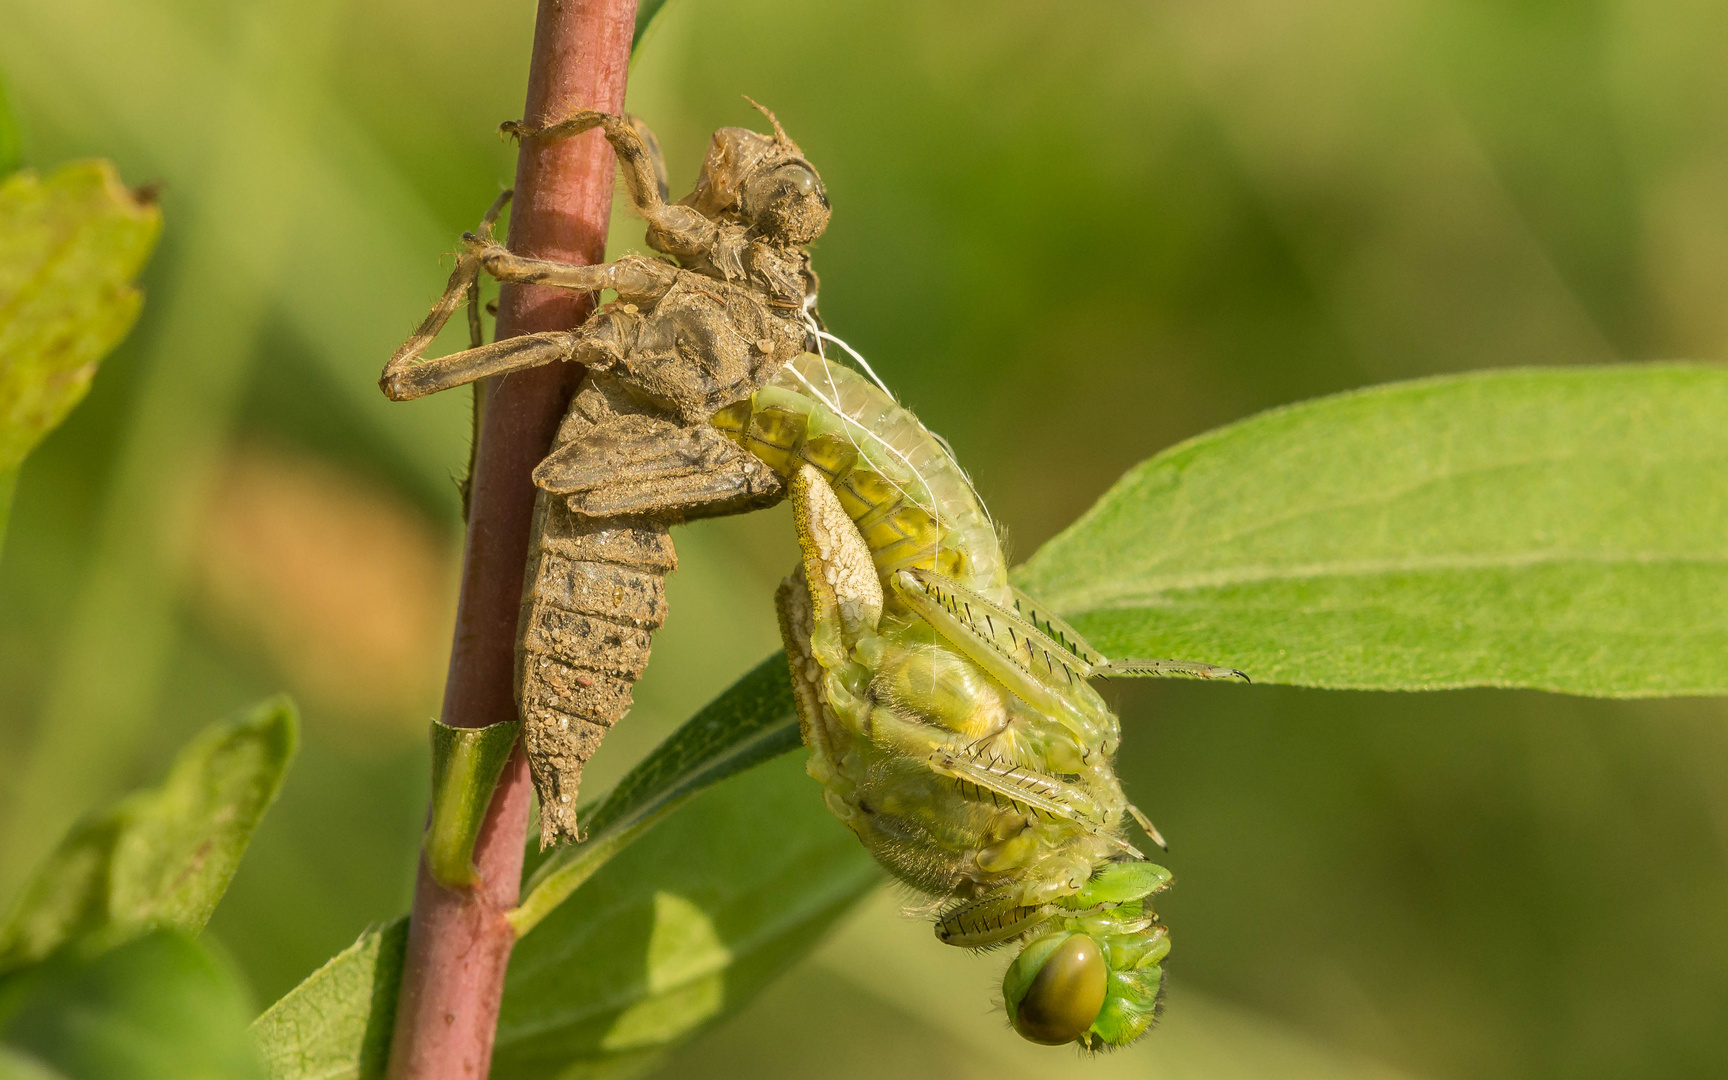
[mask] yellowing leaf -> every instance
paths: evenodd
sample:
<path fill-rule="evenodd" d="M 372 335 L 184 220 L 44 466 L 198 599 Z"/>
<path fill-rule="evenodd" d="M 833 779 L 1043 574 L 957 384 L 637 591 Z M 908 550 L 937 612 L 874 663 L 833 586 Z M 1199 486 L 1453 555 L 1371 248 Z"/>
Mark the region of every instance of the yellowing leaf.
<path fill-rule="evenodd" d="M 126 335 L 138 315 L 142 297 L 132 283 L 153 248 L 161 228 L 161 212 L 151 199 L 125 188 L 107 161 L 85 161 L 64 165 L 44 179 L 26 169 L 0 181 L 0 474 L 14 468 L 84 395 L 100 360 Z"/>
<path fill-rule="evenodd" d="M 38 870 L 0 930 L 0 973 L 39 961 L 73 938 L 91 935 L 110 945 L 162 926 L 195 933 L 203 927 L 229 883 L 260 819 L 274 800 L 297 743 L 297 719 L 292 705 L 283 698 L 263 703 L 242 718 L 210 726 L 182 750 L 161 786 L 137 792 L 79 823 Z"/>

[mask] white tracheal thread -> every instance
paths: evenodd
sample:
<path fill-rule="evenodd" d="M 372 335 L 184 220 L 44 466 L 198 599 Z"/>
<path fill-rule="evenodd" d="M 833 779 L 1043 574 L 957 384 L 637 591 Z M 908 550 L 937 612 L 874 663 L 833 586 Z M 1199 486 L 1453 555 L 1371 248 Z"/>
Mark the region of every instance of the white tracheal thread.
<path fill-rule="evenodd" d="M 793 363 L 786 368 L 822 404 L 843 421 L 852 447 L 862 455 L 863 449 L 850 434 L 852 428 L 861 431 L 898 459 L 923 486 L 930 503 L 927 507 L 899 484 L 895 485 L 903 495 L 930 513 L 937 527 L 935 565 L 940 566 L 943 539 L 947 531 L 935 489 L 904 453 L 849 415 L 839 404 L 840 393 L 828 366 L 830 362 L 822 346 L 824 340 L 832 341 L 853 357 L 878 387 L 898 406 L 898 399 L 859 353 L 842 340 L 818 327 L 807 308 L 804 319 L 817 339 L 818 355 L 822 362 L 832 397 L 826 396 Z M 989 511 L 978 494 L 969 473 L 959 464 L 950 445 L 939 435 L 925 427 L 925 431 L 933 436 L 952 466 L 961 477 L 993 534 L 997 531 Z M 931 670 L 927 674 L 934 680 L 934 657 L 930 657 Z"/>
<path fill-rule="evenodd" d="M 818 355 L 826 362 L 827 358 L 823 342 L 831 342 L 843 349 L 881 390 L 896 404 L 900 404 L 897 395 L 875 371 L 864 356 L 846 342 L 819 326 L 811 311 L 812 302 L 807 303 L 803 314 L 807 327 L 816 338 Z M 940 446 L 950 463 L 964 480 L 992 531 L 997 531 L 993 517 L 988 507 L 977 494 L 976 487 L 969 473 L 959 462 L 951 445 L 945 437 L 926 426 L 925 430 Z"/>
<path fill-rule="evenodd" d="M 798 370 L 795 362 L 787 367 L 814 397 L 847 425 L 846 430 L 858 429 L 900 460 L 924 488 L 931 505 L 926 508 L 937 525 L 936 556 L 939 565 L 945 531 L 942 517 L 935 491 L 908 457 L 881 437 L 847 414 L 839 405 L 839 391 L 832 381 L 831 371 L 827 378 L 835 396 L 831 400 Z M 896 483 L 897 488 L 917 506 L 920 502 Z M 864 452 L 855 439 L 848 439 L 861 456 Z M 929 677 L 934 679 L 934 660 L 932 656 Z M 823 363 L 826 372 L 828 362 L 824 356 Z"/>
<path fill-rule="evenodd" d="M 921 509 L 931 514 L 938 525 L 937 553 L 940 555 L 943 518 L 932 486 L 904 453 L 845 412 L 838 402 L 838 388 L 830 381 L 835 396 L 830 398 L 793 365 L 788 365 L 787 369 L 825 407 L 834 415 L 840 418 L 847 427 L 861 432 L 899 460 L 924 488 L 928 502 L 918 499 L 909 491 L 898 485 L 899 490 Z M 854 449 L 863 454 L 863 449 L 855 439 L 849 439 Z"/>

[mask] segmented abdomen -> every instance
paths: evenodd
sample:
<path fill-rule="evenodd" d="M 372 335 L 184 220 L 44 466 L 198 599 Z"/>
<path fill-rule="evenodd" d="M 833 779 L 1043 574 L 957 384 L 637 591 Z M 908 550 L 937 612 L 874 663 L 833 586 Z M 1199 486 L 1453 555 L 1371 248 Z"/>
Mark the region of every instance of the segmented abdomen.
<path fill-rule="evenodd" d="M 777 373 L 754 396 L 716 414 L 712 423 L 786 479 L 806 462 L 822 472 L 863 536 L 880 575 L 886 580 L 896 569 L 932 569 L 988 596 L 1005 592 L 1006 564 L 995 532 L 968 480 L 941 442 L 911 413 L 858 373 L 806 352 Z"/>
<path fill-rule="evenodd" d="M 524 741 L 541 800 L 541 846 L 577 839 L 575 800 L 582 769 L 609 730 L 631 707 L 631 687 L 648 663 L 652 634 L 666 618 L 664 576 L 677 567 L 673 546 L 664 523 L 639 518 L 587 519 L 571 514 L 563 497 L 540 491 L 536 502 L 533 546 L 527 566 L 517 650 L 517 675 Z"/>

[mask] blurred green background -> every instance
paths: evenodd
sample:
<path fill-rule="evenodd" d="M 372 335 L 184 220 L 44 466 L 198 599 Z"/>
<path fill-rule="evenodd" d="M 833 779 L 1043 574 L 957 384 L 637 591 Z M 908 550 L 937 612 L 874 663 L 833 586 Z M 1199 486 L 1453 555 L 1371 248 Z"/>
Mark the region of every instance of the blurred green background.
<path fill-rule="evenodd" d="M 1160 0 L 1149 2 L 673 0 L 637 54 L 630 103 L 656 130 L 683 190 L 715 126 L 754 122 L 742 93 L 771 105 L 825 176 L 836 215 L 817 251 L 825 316 L 955 448 L 1023 556 L 1074 518 L 1129 465 L 1174 442 L 1259 409 L 1349 387 L 1471 367 L 1725 356 L 1728 337 L 1728 7 L 1705 0 Z M 167 224 L 141 323 L 80 408 L 26 465 L 0 571 L 0 886 L 7 895 L 76 814 L 155 774 L 186 736 L 214 717 L 286 686 L 307 709 L 306 748 L 212 926 L 266 1004 L 375 921 L 405 909 L 425 796 L 424 723 L 435 710 L 451 614 L 467 401 L 460 395 L 391 407 L 374 389 L 378 368 L 440 290 L 454 243 L 514 171 L 494 125 L 519 113 L 534 4 L 437 0 L 0 0 L 0 60 L 34 165 L 109 155 L 131 182 L 162 181 Z M 1501 691 L 1394 696 L 1253 687 L 1119 684 L 1127 787 L 1171 839 L 1178 885 L 1161 906 L 1177 937 L 1167 1024 L 1141 1047 L 1098 1063 L 1018 1044 L 988 1004 L 1003 960 L 939 949 L 885 890 L 814 957 L 666 1065 L 668 1076 L 1606 1077 L 1719 1075 L 1728 1054 L 1728 710 L 1721 701 L 1609 703 Z M 596 793 L 684 717 L 778 645 L 769 597 L 795 552 L 782 510 L 681 530 L 672 611 L 632 713 L 589 772 Z M 640 244 L 640 224 L 620 215 L 613 246 Z"/>

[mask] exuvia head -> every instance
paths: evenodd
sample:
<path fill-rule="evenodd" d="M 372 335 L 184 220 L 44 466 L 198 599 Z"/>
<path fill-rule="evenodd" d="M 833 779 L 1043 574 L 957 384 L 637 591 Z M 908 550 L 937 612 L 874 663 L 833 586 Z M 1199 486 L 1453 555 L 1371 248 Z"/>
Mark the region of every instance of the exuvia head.
<path fill-rule="evenodd" d="M 723 128 L 715 133 L 694 190 L 682 202 L 711 219 L 734 218 L 749 224 L 771 242 L 797 246 L 807 245 L 823 233 L 831 212 L 820 177 L 769 110 L 752 102 L 772 123 L 776 133 L 772 137 L 744 128 Z"/>

